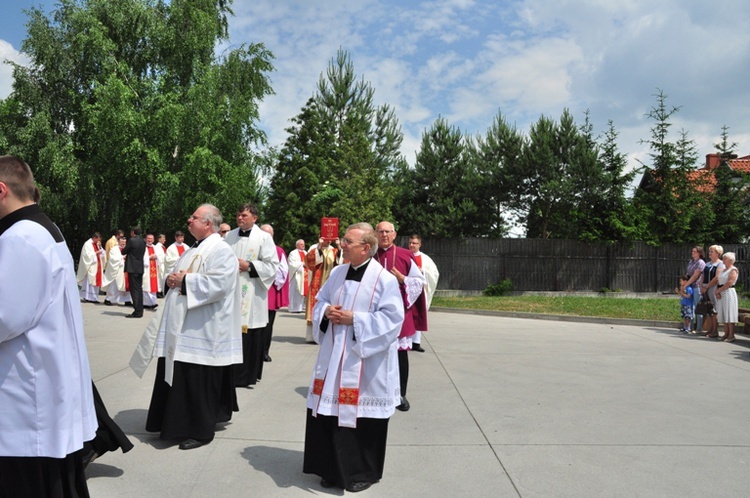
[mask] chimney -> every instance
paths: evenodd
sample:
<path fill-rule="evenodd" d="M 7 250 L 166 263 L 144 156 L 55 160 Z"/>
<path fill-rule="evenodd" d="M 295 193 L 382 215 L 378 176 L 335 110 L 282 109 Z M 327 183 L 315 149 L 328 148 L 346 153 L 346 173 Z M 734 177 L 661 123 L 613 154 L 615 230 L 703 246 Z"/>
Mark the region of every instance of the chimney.
<path fill-rule="evenodd" d="M 722 155 L 717 153 L 706 154 L 706 162 L 705 169 L 710 171 L 716 169 L 720 164 L 722 160 Z"/>

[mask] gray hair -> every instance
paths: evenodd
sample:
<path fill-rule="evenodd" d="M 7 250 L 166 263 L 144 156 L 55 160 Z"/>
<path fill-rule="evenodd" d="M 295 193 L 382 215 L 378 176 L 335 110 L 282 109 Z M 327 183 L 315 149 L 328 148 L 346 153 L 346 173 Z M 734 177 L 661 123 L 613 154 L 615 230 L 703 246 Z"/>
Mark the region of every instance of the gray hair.
<path fill-rule="evenodd" d="M 726 252 L 728 253 L 724 253 L 723 258 L 729 259 L 732 263 L 733 265 L 736 260 L 736 257 L 734 252 Z"/>
<path fill-rule="evenodd" d="M 222 221 L 222 215 L 219 209 L 215 206 L 211 204 L 206 203 L 199 206 L 204 209 L 206 212 L 204 216 L 204 221 L 209 222 L 212 226 L 212 230 L 214 233 L 219 232 Z"/>
<path fill-rule="evenodd" d="M 361 222 L 350 225 L 347 229 L 347 231 L 354 229 L 357 229 L 363 231 L 362 242 L 370 245 L 369 257 L 371 257 L 375 255 L 378 249 L 378 240 L 373 227 L 369 223 Z"/>

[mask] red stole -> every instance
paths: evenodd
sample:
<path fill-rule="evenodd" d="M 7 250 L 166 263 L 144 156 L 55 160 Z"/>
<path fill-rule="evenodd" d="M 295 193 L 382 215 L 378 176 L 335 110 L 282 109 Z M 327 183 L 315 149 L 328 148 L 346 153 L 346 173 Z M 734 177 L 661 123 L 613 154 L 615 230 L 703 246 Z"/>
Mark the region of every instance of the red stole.
<path fill-rule="evenodd" d="M 181 257 L 185 250 L 185 245 L 183 244 L 181 245 L 176 245 L 176 249 L 178 253 L 179 257 L 180 255 Z"/>
<path fill-rule="evenodd" d="M 95 281 L 95 287 L 102 287 L 102 278 L 103 272 L 101 256 L 101 249 L 98 243 L 92 243 L 96 255 L 97 261 L 97 273 Z"/>
<path fill-rule="evenodd" d="M 309 292 L 309 281 L 308 271 L 304 271 L 303 286 L 303 291 L 302 295 L 307 296 Z M 303 263 L 304 264 L 306 256 L 306 252 L 302 250 L 298 250 L 299 255 L 300 259 Z"/>
<path fill-rule="evenodd" d="M 150 292 L 156 293 L 158 290 L 158 278 L 157 259 L 149 259 L 149 268 L 150 288 Z M 155 251 L 153 246 L 147 246 L 147 249 L 149 256 L 154 255 Z"/>
<path fill-rule="evenodd" d="M 420 270 L 422 269 L 422 263 L 421 252 L 419 255 L 415 254 L 414 256 L 416 263 Z"/>
<path fill-rule="evenodd" d="M 128 274 L 127 272 L 123 272 L 125 288 L 125 292 L 129 292 L 129 279 Z M 127 258 L 127 255 L 125 255 L 124 258 Z M 121 253 L 122 252 L 122 248 L 120 248 Z M 124 260 L 123 263 L 124 265 Z"/>

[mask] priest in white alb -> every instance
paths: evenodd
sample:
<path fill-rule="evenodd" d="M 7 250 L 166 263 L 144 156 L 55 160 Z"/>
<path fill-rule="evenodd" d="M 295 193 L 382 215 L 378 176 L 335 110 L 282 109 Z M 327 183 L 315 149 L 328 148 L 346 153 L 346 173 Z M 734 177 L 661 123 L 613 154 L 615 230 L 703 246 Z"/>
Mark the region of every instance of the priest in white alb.
<path fill-rule="evenodd" d="M 302 313 L 305 309 L 305 301 L 308 291 L 308 273 L 305 262 L 306 253 L 304 240 L 298 239 L 294 250 L 290 251 L 288 258 L 289 274 L 290 279 L 289 286 L 289 298 L 288 311 L 292 313 Z"/>
<path fill-rule="evenodd" d="M 432 298 L 435 292 L 439 278 L 439 271 L 433 260 L 426 254 L 421 251 L 422 240 L 420 234 L 411 234 L 409 241 L 409 249 L 413 254 L 416 263 L 425 278 L 424 290 L 423 290 L 425 301 L 426 310 L 429 310 Z M 424 348 L 421 345 L 421 336 L 423 331 L 417 330 L 412 338 L 412 351 L 425 352 Z"/>
<path fill-rule="evenodd" d="M 325 488 L 339 487 L 351 492 L 363 491 L 382 478 L 385 459 L 388 423 L 401 397 L 399 381 L 398 338 L 404 317 L 404 311 L 398 280 L 372 257 L 379 246 L 372 225 L 359 223 L 348 228 L 341 244 L 344 259 L 350 263 L 335 267 L 317 295 L 317 303 L 313 311 L 313 338 L 320 347 L 307 397 L 307 418 L 304 453 L 303 472 L 321 476 L 320 485 Z"/>
<path fill-rule="evenodd" d="M 167 275 L 171 273 L 175 267 L 178 259 L 179 259 L 188 247 L 184 243 L 184 232 L 177 230 L 174 235 L 174 243 L 169 246 L 168 247 L 165 254 L 165 265 L 164 263 L 165 270 L 164 274 Z"/>
<path fill-rule="evenodd" d="M 144 255 L 143 296 L 144 308 L 150 308 L 152 309 L 157 307 L 157 293 L 162 292 L 164 276 L 164 259 L 165 255 L 161 247 L 155 244 L 155 239 L 153 234 L 147 234 L 145 238 L 146 248 Z"/>
<path fill-rule="evenodd" d="M 118 239 L 118 244 L 110 249 L 102 282 L 103 289 L 106 289 L 105 305 L 125 303 L 131 303 L 131 298 L 127 278 L 127 276 L 124 271 L 124 257 L 121 251 L 125 247 L 127 240 L 124 235 Z"/>
<path fill-rule="evenodd" d="M 240 306 L 243 349 L 243 363 L 234 367 L 235 386 L 248 387 L 255 385 L 260 378 L 263 359 L 263 332 L 268 322 L 268 305 L 267 298 L 268 290 L 275 280 L 279 263 L 275 244 L 271 236 L 256 225 L 258 214 L 257 208 L 251 203 L 245 203 L 238 208 L 237 219 L 238 228 L 227 233 L 224 239 L 234 252 L 238 263 L 239 272 L 238 283 L 241 294 L 241 302 Z"/>
<path fill-rule="evenodd" d="M 99 304 L 99 291 L 102 286 L 102 280 L 104 269 L 106 255 L 101 245 L 101 236 L 99 232 L 95 232 L 90 239 L 85 242 L 81 250 L 77 274 L 77 278 L 80 289 L 79 293 L 81 301 Z"/>

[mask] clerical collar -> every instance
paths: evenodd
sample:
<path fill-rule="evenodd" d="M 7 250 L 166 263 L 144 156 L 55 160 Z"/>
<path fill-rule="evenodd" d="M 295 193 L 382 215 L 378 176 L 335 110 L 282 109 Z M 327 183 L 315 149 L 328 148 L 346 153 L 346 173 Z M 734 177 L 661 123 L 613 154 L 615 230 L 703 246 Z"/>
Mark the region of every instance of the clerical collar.
<path fill-rule="evenodd" d="M 8 214 L 0 220 L 0 236 L 12 226 L 16 223 L 23 220 L 27 220 L 35 222 L 44 227 L 50 234 L 57 243 L 65 241 L 59 229 L 46 215 L 41 209 L 38 204 L 34 203 L 20 208 Z"/>
<path fill-rule="evenodd" d="M 195 248 L 199 246 L 206 238 L 203 239 L 199 240 L 197 240 L 191 247 L 191 248 Z"/>
<path fill-rule="evenodd" d="M 250 229 L 244 230 L 240 228 L 238 234 L 239 237 L 249 237 L 251 230 L 252 232 L 252 226 Z"/>
<path fill-rule="evenodd" d="M 362 279 L 368 265 L 372 258 L 368 258 L 365 262 L 355 267 L 350 265 L 350 267 L 345 278 L 347 280 L 355 281 L 360 282 Z"/>

